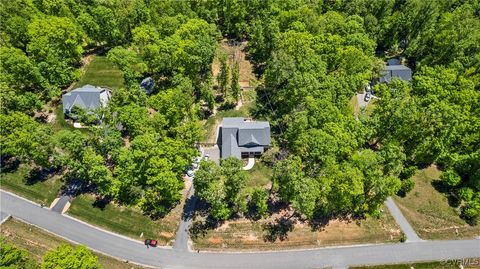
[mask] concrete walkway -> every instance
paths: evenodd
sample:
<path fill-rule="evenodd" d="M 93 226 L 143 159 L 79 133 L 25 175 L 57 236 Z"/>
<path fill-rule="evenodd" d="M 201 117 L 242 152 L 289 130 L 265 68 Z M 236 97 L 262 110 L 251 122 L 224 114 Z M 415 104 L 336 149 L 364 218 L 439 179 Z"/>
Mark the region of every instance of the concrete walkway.
<path fill-rule="evenodd" d="M 385 204 L 391 213 L 397 223 L 407 238 L 407 242 L 418 242 L 423 241 L 423 240 L 419 238 L 419 237 L 406 219 L 391 197 L 388 197 L 385 203 Z"/>
<path fill-rule="evenodd" d="M 253 157 L 249 157 L 248 160 L 248 162 L 246 166 L 242 167 L 243 170 L 251 170 L 254 166 L 255 162 L 255 158 Z"/>

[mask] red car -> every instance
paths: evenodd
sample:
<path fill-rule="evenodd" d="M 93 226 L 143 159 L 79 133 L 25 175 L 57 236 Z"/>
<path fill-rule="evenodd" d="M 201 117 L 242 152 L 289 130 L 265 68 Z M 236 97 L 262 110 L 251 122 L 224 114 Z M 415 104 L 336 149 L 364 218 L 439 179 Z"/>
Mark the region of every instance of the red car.
<path fill-rule="evenodd" d="M 157 246 L 157 240 L 150 239 L 146 239 L 144 242 L 145 245 L 155 247 Z"/>

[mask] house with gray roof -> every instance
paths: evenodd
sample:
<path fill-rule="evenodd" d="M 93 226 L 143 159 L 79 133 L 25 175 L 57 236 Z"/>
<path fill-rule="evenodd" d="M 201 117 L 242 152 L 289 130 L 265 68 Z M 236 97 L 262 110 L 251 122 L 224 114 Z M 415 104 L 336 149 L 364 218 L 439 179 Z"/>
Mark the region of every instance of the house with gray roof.
<path fill-rule="evenodd" d="M 379 80 L 380 83 L 390 83 L 393 78 L 398 78 L 405 81 L 410 81 L 412 78 L 412 71 L 409 67 L 399 64 L 388 64 L 382 72 L 382 75 Z M 397 63 L 392 61 L 388 63 Z"/>
<path fill-rule="evenodd" d="M 269 122 L 261 121 L 253 121 L 247 120 L 241 117 L 234 117 L 232 118 L 224 118 L 220 130 L 220 135 L 219 139 L 221 151 L 221 158 L 225 159 L 231 156 L 240 159 L 243 157 L 259 156 L 269 147 L 271 142 L 270 135 L 270 127 Z"/>
<path fill-rule="evenodd" d="M 75 89 L 67 93 L 62 96 L 63 112 L 68 115 L 71 111 L 74 106 L 90 111 L 106 106 L 111 96 L 110 90 L 103 88 L 97 87 L 90 85 L 86 85 Z"/>

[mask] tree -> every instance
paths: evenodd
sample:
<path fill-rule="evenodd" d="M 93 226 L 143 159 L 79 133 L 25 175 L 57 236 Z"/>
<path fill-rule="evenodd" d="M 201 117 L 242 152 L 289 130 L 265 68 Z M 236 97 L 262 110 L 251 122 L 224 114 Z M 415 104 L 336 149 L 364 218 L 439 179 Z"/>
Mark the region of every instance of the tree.
<path fill-rule="evenodd" d="M 71 81 L 77 78 L 79 74 L 75 67 L 80 63 L 80 59 L 83 49 L 81 45 L 83 40 L 84 34 L 81 30 L 81 28 L 70 19 L 65 17 L 47 17 L 35 19 L 28 27 L 28 35 L 30 41 L 27 46 L 27 51 L 38 64 L 41 73 L 52 85 L 60 87 L 66 85 Z"/>
<path fill-rule="evenodd" d="M 248 173 L 242 169 L 243 163 L 242 161 L 233 157 L 230 157 L 221 161 L 221 171 L 224 178 L 225 194 L 225 202 L 232 204 L 236 212 L 243 213 L 246 211 L 246 205 L 245 201 L 246 199 L 245 194 L 241 192 L 244 188 L 248 177 Z"/>
<path fill-rule="evenodd" d="M 18 248 L 11 244 L 3 242 L 5 241 L 0 239 L 0 267 L 4 268 L 13 269 L 35 269 L 39 267 L 29 255 L 27 251 Z"/>
<path fill-rule="evenodd" d="M 266 216 L 268 212 L 268 194 L 265 189 L 261 188 L 257 188 L 252 192 L 251 199 L 251 204 L 253 205 L 255 209 L 256 217 L 260 218 Z"/>
<path fill-rule="evenodd" d="M 220 70 L 218 75 L 217 76 L 217 82 L 219 86 L 220 91 L 224 97 L 225 99 L 227 96 L 227 90 L 229 73 L 229 69 L 227 61 L 228 59 L 226 54 L 222 53 L 219 57 L 220 65 Z"/>
<path fill-rule="evenodd" d="M 236 62 L 233 67 L 232 70 L 232 75 L 230 85 L 230 91 L 235 101 L 239 102 L 238 101 L 240 97 L 240 93 L 239 76 L 239 66 L 237 62 Z"/>
<path fill-rule="evenodd" d="M 42 269 L 54 269 L 58 268 L 73 269 L 99 269 L 103 267 L 98 263 L 98 258 L 93 255 L 87 248 L 81 245 L 80 245 L 75 248 L 70 247 L 72 246 L 66 244 L 62 244 L 54 250 L 49 251 L 44 255 L 42 265 Z"/>
<path fill-rule="evenodd" d="M 110 50 L 107 55 L 107 58 L 119 68 L 123 73 L 124 78 L 128 88 L 132 88 L 138 85 L 137 79 L 141 77 L 146 70 L 146 66 L 140 57 L 136 52 L 126 49 L 122 47 L 118 46 Z"/>
<path fill-rule="evenodd" d="M 16 112 L 6 114 L 0 114 L 0 140 L 1 156 L 15 156 L 24 161 L 34 161 L 36 164 L 44 166 L 50 166 L 49 159 L 53 151 L 51 136 L 51 130 L 48 126 L 40 124 L 30 117 L 22 113 Z"/>

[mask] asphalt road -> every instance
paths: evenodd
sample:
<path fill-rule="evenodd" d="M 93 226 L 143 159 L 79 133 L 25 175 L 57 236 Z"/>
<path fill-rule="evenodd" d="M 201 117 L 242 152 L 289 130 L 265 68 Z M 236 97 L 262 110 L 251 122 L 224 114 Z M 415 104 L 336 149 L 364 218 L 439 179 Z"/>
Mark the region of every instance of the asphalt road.
<path fill-rule="evenodd" d="M 243 253 L 226 253 L 188 252 L 163 248 L 147 248 L 140 242 L 102 230 L 68 217 L 51 211 L 2 190 L 0 194 L 0 211 L 49 231 L 73 242 L 83 244 L 99 252 L 125 260 L 150 266 L 158 266 L 165 268 L 258 268 L 266 269 L 272 268 L 298 268 L 347 267 L 353 265 L 401 263 L 409 262 L 480 257 L 480 240 L 427 241 L 391 244 L 383 244 L 302 250 L 271 252 Z"/>
<path fill-rule="evenodd" d="M 196 200 L 197 199 L 194 195 L 194 189 L 193 182 L 188 192 L 187 199 L 183 211 L 182 217 L 180 221 L 179 227 L 177 231 L 175 240 L 173 245 L 173 249 L 177 250 L 186 251 L 191 251 L 190 242 L 189 230 L 192 223 L 192 220 L 195 208 Z"/>
<path fill-rule="evenodd" d="M 419 237 L 406 219 L 403 215 L 400 210 L 397 206 L 394 201 L 391 197 L 388 197 L 385 203 L 393 217 L 404 233 L 407 238 L 407 241 L 411 242 L 415 242 L 422 241 Z"/>

